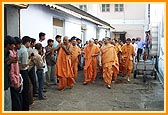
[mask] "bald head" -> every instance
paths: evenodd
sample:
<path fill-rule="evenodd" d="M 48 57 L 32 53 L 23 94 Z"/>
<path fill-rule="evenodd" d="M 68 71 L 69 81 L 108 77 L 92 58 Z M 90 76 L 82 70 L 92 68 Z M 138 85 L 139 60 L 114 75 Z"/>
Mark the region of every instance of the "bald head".
<path fill-rule="evenodd" d="M 104 43 L 107 44 L 111 42 L 111 39 L 108 37 L 104 37 L 106 38 L 103 38 Z"/>
<path fill-rule="evenodd" d="M 111 39 L 111 44 L 116 45 L 114 38 L 112 41 Z"/>
<path fill-rule="evenodd" d="M 64 35 L 63 42 L 65 45 L 68 44 L 68 38 L 69 37 L 65 36 Z"/>
<path fill-rule="evenodd" d="M 94 40 L 92 38 L 91 40 L 90 38 L 89 43 L 90 46 L 94 44 Z"/>

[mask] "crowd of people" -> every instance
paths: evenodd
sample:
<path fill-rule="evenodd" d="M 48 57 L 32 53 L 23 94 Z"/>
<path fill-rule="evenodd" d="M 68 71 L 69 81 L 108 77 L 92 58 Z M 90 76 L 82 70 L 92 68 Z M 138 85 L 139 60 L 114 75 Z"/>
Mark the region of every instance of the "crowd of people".
<path fill-rule="evenodd" d="M 4 111 L 29 111 L 29 105 L 33 103 L 33 97 L 38 97 L 39 100 L 46 100 L 47 98 L 44 94 L 45 91 L 44 84 L 48 85 L 48 84 L 52 83 L 57 86 L 58 90 L 62 91 L 68 88 L 72 89 L 76 82 L 76 78 L 78 77 L 78 71 L 83 69 L 84 73 L 84 78 L 83 85 L 87 85 L 90 82 L 94 84 L 96 83 L 97 71 L 99 71 L 103 77 L 105 85 L 108 89 L 111 89 L 111 83 L 116 82 L 119 72 L 121 71 L 123 77 L 127 76 L 127 80 L 129 83 L 130 79 L 134 61 L 139 61 L 141 57 L 144 48 L 147 44 L 147 42 L 141 40 L 141 38 L 134 39 L 127 38 L 126 43 L 107 37 L 103 38 L 100 42 L 98 39 L 91 39 L 82 46 L 82 41 L 78 38 L 74 36 L 70 39 L 66 36 L 63 37 L 63 43 L 62 40 L 62 36 L 56 34 L 55 40 L 51 39 L 47 39 L 47 46 L 42 46 L 45 39 L 45 33 L 41 32 L 39 35 L 39 42 L 35 39 L 28 36 L 25 36 L 21 39 L 17 37 L 6 36 L 4 40 Z"/>

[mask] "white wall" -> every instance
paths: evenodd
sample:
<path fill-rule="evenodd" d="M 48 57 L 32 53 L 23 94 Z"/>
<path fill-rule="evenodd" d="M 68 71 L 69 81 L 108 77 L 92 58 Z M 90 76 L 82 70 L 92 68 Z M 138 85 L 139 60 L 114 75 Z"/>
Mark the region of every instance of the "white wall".
<path fill-rule="evenodd" d="M 44 41 L 44 45 L 47 45 L 47 39 L 54 39 L 53 36 L 53 18 L 57 18 L 63 20 L 64 22 L 64 30 L 63 35 L 67 36 L 70 38 L 73 36 L 79 37 L 80 39 L 81 35 L 81 28 L 80 19 L 70 16 L 69 15 L 54 11 L 55 10 L 50 10 L 50 9 L 44 6 L 36 4 L 32 4 L 34 5 L 28 5 L 30 6 L 26 9 L 23 9 L 21 12 L 21 35 L 22 37 L 26 35 L 27 35 L 34 38 L 38 41 L 39 39 L 39 32 L 43 32 L 46 33 L 46 40 Z"/>
<path fill-rule="evenodd" d="M 70 38 L 73 36 L 75 36 L 79 38 L 81 38 L 81 24 L 80 20 L 75 19 L 71 18 L 72 19 L 65 20 L 65 36 L 68 36 Z"/>
<path fill-rule="evenodd" d="M 88 12 L 93 15 L 97 17 L 98 17 L 97 13 L 98 9 L 97 5 L 98 7 L 98 4 L 87 4 L 88 7 L 87 12 Z"/>
<path fill-rule="evenodd" d="M 110 12 L 102 12 L 101 9 L 102 4 L 100 4 L 96 7 L 98 7 L 97 10 L 98 8 L 97 13 L 98 11 L 97 15 L 98 15 L 100 19 L 108 20 L 113 19 L 121 19 L 130 20 L 134 20 L 145 19 L 145 15 L 146 5 L 148 4 L 124 4 L 124 11 L 122 12 L 116 12 L 115 9 L 115 4 L 110 4 Z"/>
<path fill-rule="evenodd" d="M 124 18 L 130 20 L 128 19 L 135 20 L 145 19 L 145 15 L 147 8 L 146 10 L 146 5 L 148 4 L 123 4 L 125 5 L 124 8 L 125 8 L 124 13 Z"/>
<path fill-rule="evenodd" d="M 106 29 L 107 32 L 106 37 L 111 37 L 110 34 L 110 30 L 108 30 Z"/>
<path fill-rule="evenodd" d="M 164 76 L 164 74 L 165 66 L 162 65 L 166 65 L 164 64 L 165 60 L 164 62 L 165 58 L 165 50 L 166 52 L 165 47 L 165 41 L 164 37 L 160 37 L 160 44 L 159 53 L 158 66 L 159 73 L 160 73 L 163 78 Z"/>
<path fill-rule="evenodd" d="M 165 14 L 165 5 L 163 4 L 151 4 L 151 25 L 156 24 L 157 24 L 158 30 L 157 29 L 158 33 L 157 32 L 158 36 L 157 34 L 158 38 L 158 57 L 159 55 L 158 63 L 158 67 L 159 73 L 160 73 L 162 77 L 164 77 L 165 63 L 166 50 L 165 48 L 166 44 L 164 43 L 166 43 L 165 38 L 165 34 L 164 36 L 165 28 L 164 30 L 165 25 L 164 25 L 166 20 L 164 20 L 165 16 L 164 18 Z"/>
<path fill-rule="evenodd" d="M 124 12 L 115 12 L 114 9 L 114 4 L 111 4 L 110 9 L 111 12 L 107 13 L 103 13 L 99 10 L 98 16 L 102 19 L 103 19 L 107 22 L 111 24 L 111 25 L 116 29 L 111 31 L 125 31 L 126 33 L 126 38 L 130 37 L 131 38 L 141 37 L 143 40 L 145 37 L 145 32 L 148 28 L 148 18 L 146 16 L 148 8 L 148 4 L 124 4 Z M 114 38 L 114 36 L 111 37 Z"/>
<path fill-rule="evenodd" d="M 21 37 L 25 36 L 29 36 L 36 39 L 38 42 L 39 38 L 39 33 L 42 32 L 46 33 L 46 40 L 44 41 L 44 45 L 47 45 L 47 39 L 52 39 L 53 35 L 52 36 L 53 29 L 52 31 L 53 27 L 52 17 L 49 12 L 44 11 L 43 7 L 40 5 L 28 5 L 30 6 L 26 9 L 21 10 L 20 16 L 21 18 L 21 25 L 20 23 L 21 31 Z"/>
<path fill-rule="evenodd" d="M 93 23 L 86 20 L 82 20 L 79 18 L 73 17 L 67 14 L 63 13 L 59 11 L 50 10 L 50 9 L 44 6 L 36 4 L 37 5 L 28 5 L 30 6 L 26 9 L 23 9 L 21 12 L 21 35 L 22 37 L 26 35 L 27 35 L 36 39 L 39 40 L 39 32 L 43 32 L 46 33 L 46 39 L 44 43 L 44 45 L 47 45 L 47 39 L 54 39 L 53 36 L 53 17 L 56 18 L 58 18 L 64 21 L 64 35 L 69 37 L 70 38 L 73 36 L 75 36 L 79 38 L 81 38 L 81 25 L 84 24 L 85 24 L 87 28 L 86 31 L 85 36 L 86 40 L 83 41 L 86 41 L 92 38 L 96 38 L 96 31 L 97 25 Z M 110 36 L 110 32 L 106 32 L 108 33 L 106 34 Z M 104 32 L 103 34 L 105 35 Z M 105 37 L 104 35 L 103 37 Z"/>
<path fill-rule="evenodd" d="M 86 24 L 87 29 L 86 32 L 86 40 L 84 41 L 87 41 L 92 38 L 94 38 L 95 40 L 96 36 L 96 29 L 97 25 L 94 24 L 87 21 L 82 21 L 82 24 Z"/>
<path fill-rule="evenodd" d="M 123 24 L 125 25 L 121 24 L 112 25 L 115 27 L 115 30 L 112 31 L 125 31 L 126 33 L 126 38 L 128 38 L 128 37 L 132 39 L 132 38 L 141 37 L 142 40 L 144 40 L 144 32 L 145 34 L 144 29 L 144 25 L 142 24 L 135 24 L 137 25 L 129 24 Z"/>
<path fill-rule="evenodd" d="M 101 9 L 101 5 L 103 4 L 88 4 L 88 10 L 87 12 L 93 15 L 96 15 L 101 19 L 107 22 L 112 25 L 112 26 L 116 28 L 116 31 L 125 31 L 127 32 L 126 37 L 131 37 L 129 38 L 137 37 L 141 37 L 143 40 L 145 36 L 145 31 L 149 29 L 148 26 L 148 16 L 147 18 L 148 10 L 148 4 L 140 3 L 136 4 L 124 4 L 124 11 L 122 12 L 114 12 L 115 6 L 114 4 L 110 4 L 110 12 L 102 12 Z M 104 30 L 100 30 L 100 39 L 105 36 Z M 97 13 L 95 13 L 96 11 L 97 9 Z M 113 31 L 115 31 L 114 29 Z M 95 8 L 96 7 L 98 8 Z"/>
<path fill-rule="evenodd" d="M 109 30 L 102 28 L 100 30 L 99 36 L 99 40 L 101 40 L 106 37 L 111 37 L 110 34 L 110 30 Z M 106 32 L 107 30 L 107 34 Z"/>

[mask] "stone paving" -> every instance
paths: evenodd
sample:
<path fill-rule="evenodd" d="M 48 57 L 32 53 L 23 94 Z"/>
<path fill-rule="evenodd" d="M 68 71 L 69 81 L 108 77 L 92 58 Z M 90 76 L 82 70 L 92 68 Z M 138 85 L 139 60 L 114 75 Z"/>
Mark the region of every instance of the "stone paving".
<path fill-rule="evenodd" d="M 47 87 L 47 92 L 44 94 L 47 96 L 47 100 L 39 100 L 35 99 L 34 104 L 30 106 L 30 110 L 33 111 L 164 111 L 164 90 L 162 86 L 158 80 L 154 80 L 152 76 L 148 76 L 147 82 L 143 84 L 142 76 L 137 76 L 136 80 L 132 77 L 130 82 L 128 82 L 125 78 L 118 76 L 118 80 L 114 83 L 112 83 L 111 88 L 112 89 L 107 89 L 104 85 L 103 79 L 102 79 L 100 75 L 97 76 L 96 83 L 94 84 L 89 83 L 88 85 L 84 85 L 82 84 L 84 79 L 83 71 L 79 71 L 79 74 L 77 80 L 76 78 L 76 83 L 73 89 L 67 89 L 63 91 L 58 91 L 56 87 L 56 85 L 51 85 Z"/>

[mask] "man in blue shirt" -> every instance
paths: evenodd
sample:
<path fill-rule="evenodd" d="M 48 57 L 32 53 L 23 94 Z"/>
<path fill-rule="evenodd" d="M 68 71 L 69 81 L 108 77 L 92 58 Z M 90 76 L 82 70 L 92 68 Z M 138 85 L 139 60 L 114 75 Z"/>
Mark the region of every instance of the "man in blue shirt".
<path fill-rule="evenodd" d="M 53 48 L 56 48 L 59 43 L 61 42 L 61 37 L 63 36 L 59 35 L 56 35 L 55 40 L 53 46 Z"/>
<path fill-rule="evenodd" d="M 62 43 L 61 42 L 61 37 L 63 36 L 59 35 L 56 35 L 54 43 L 52 47 L 54 52 L 54 57 L 56 61 L 57 58 L 57 54 L 58 56 L 59 49 L 57 49 L 58 44 Z M 53 79 L 55 86 L 58 82 L 57 76 L 52 77 L 54 78 L 50 78 Z M 53 70 L 56 70 L 54 68 L 57 68 L 55 66 L 57 65 L 54 66 Z M 56 49 L 56 50 L 55 51 L 55 49 Z"/>
<path fill-rule="evenodd" d="M 24 36 L 22 39 L 22 45 L 20 50 L 18 50 L 19 58 L 19 64 L 20 72 L 22 76 L 23 80 L 23 86 L 22 97 L 23 101 L 22 108 L 23 111 L 29 111 L 29 105 L 30 101 L 29 96 L 29 89 L 30 91 L 29 86 L 30 82 L 29 82 L 30 80 L 28 74 L 29 62 L 30 62 L 28 53 L 27 48 L 29 48 L 31 43 L 31 38 L 28 36 Z"/>
<path fill-rule="evenodd" d="M 138 63 L 139 61 L 141 56 L 144 48 L 146 44 L 146 42 L 141 40 L 141 38 L 140 37 L 136 38 L 139 40 L 137 42 L 136 40 L 137 47 L 138 45 L 137 58 Z"/>

